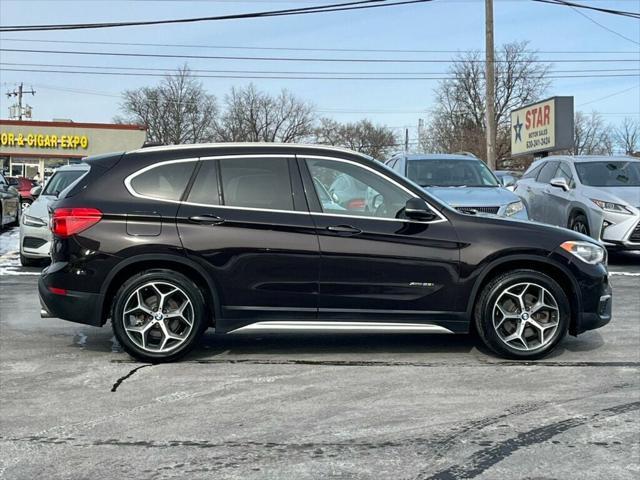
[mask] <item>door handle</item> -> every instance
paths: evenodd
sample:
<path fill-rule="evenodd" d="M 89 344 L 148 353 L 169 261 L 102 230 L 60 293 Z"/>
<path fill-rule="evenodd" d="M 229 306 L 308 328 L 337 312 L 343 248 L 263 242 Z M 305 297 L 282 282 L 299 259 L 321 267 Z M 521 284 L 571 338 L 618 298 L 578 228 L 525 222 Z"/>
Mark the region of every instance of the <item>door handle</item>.
<path fill-rule="evenodd" d="M 346 225 L 337 225 L 335 226 L 330 226 L 326 229 L 332 232 L 347 236 L 352 235 L 356 235 L 362 233 L 361 229 L 352 226 Z"/>
<path fill-rule="evenodd" d="M 204 215 L 193 216 L 189 217 L 189 220 L 194 223 L 206 224 L 211 225 L 218 225 L 223 223 L 225 221 L 222 218 L 212 214 L 202 214 Z"/>

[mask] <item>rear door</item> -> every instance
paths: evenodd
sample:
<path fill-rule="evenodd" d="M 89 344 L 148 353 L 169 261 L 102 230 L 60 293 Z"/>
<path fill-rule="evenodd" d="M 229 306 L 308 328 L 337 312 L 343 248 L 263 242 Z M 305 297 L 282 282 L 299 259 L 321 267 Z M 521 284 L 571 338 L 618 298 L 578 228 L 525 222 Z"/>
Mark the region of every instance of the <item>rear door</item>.
<path fill-rule="evenodd" d="M 458 276 L 459 247 L 454 227 L 440 212 L 432 222 L 415 222 L 402 217 L 402 210 L 407 200 L 415 195 L 376 170 L 346 159 L 326 157 L 307 156 L 299 160 L 313 218 L 317 226 L 321 257 L 319 318 L 334 321 L 344 320 L 423 323 L 456 321 L 466 306 L 466 299 L 459 298 L 455 293 Z M 319 182 L 327 186 L 338 175 L 348 176 L 368 186 L 372 199 L 366 210 L 348 209 L 337 203 L 319 201 L 313 185 Z"/>
<path fill-rule="evenodd" d="M 216 284 L 222 316 L 216 319 L 216 330 L 229 331 L 255 322 L 273 319 L 316 319 L 317 313 L 319 262 L 319 251 L 315 228 L 309 213 L 293 155 L 258 155 L 216 157 L 201 159 L 199 168 L 187 197 L 180 207 L 177 218 L 181 240 L 189 255 L 206 268 Z"/>

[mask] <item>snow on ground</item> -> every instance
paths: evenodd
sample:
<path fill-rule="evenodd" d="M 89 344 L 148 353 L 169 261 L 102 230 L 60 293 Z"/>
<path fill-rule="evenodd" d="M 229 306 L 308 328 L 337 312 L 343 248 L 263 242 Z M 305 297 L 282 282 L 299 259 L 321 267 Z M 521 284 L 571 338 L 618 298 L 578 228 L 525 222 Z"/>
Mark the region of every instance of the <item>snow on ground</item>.
<path fill-rule="evenodd" d="M 40 276 L 40 269 L 34 270 L 25 268 L 21 266 L 19 258 L 19 228 L 15 227 L 0 234 L 0 276 L 11 275 L 18 276 Z"/>

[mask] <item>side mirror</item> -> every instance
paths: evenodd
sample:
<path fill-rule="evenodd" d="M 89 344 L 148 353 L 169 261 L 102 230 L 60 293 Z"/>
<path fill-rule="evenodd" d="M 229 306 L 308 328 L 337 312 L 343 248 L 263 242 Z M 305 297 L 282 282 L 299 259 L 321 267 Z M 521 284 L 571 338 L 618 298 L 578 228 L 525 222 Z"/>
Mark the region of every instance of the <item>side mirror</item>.
<path fill-rule="evenodd" d="M 428 205 L 422 198 L 412 198 L 407 201 L 405 207 L 404 212 L 407 218 L 417 220 L 421 220 L 425 221 L 434 219 L 436 216 L 432 209 Z"/>
<path fill-rule="evenodd" d="M 561 177 L 557 177 L 552 179 L 551 178 L 550 185 L 554 187 L 561 188 L 565 191 L 567 191 L 570 189 L 568 184 L 565 178 Z"/>
<path fill-rule="evenodd" d="M 34 197 L 38 197 L 41 194 L 42 190 L 42 186 L 40 185 L 34 187 L 30 190 L 30 194 Z"/>

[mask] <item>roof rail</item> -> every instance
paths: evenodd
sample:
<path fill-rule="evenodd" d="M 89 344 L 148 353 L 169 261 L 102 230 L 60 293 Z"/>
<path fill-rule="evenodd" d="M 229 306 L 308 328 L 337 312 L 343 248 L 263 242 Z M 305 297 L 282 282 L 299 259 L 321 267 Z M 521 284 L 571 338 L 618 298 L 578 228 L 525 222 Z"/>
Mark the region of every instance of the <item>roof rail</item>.
<path fill-rule="evenodd" d="M 457 152 L 453 152 L 453 154 L 458 155 L 469 156 L 474 158 L 478 158 L 472 153 L 467 151 L 459 151 Z"/>

